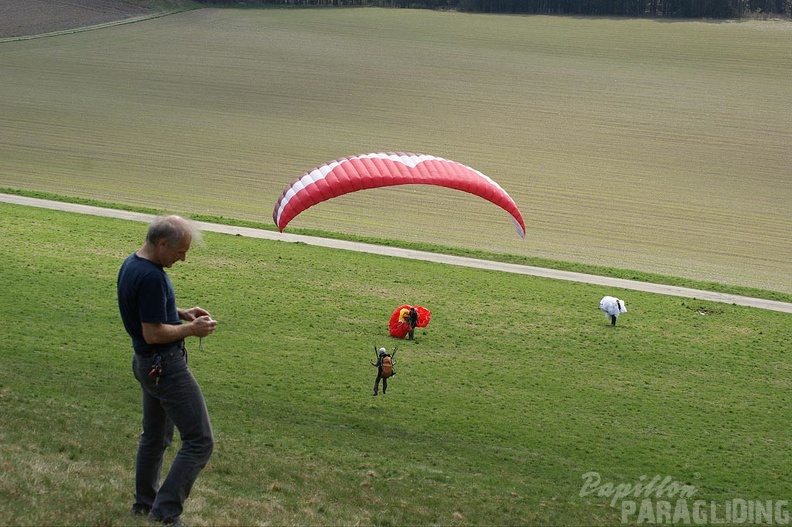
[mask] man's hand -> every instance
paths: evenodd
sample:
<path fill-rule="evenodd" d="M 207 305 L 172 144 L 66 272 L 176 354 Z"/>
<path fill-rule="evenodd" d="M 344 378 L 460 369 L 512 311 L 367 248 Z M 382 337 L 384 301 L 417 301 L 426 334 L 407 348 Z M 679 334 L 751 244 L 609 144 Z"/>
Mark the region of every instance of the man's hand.
<path fill-rule="evenodd" d="M 217 322 L 211 317 L 207 311 L 199 307 L 195 307 L 187 310 L 178 309 L 180 318 L 189 323 L 178 325 L 174 325 L 158 323 L 142 323 L 143 337 L 148 344 L 165 344 L 183 339 L 190 336 L 195 336 L 201 338 L 209 335 L 214 332 L 217 326 Z"/>
<path fill-rule="evenodd" d="M 211 317 L 210 313 L 204 309 L 197 306 L 190 309 L 178 309 L 179 316 L 182 320 L 190 322 L 198 318 L 203 316 L 207 316 Z"/>
<path fill-rule="evenodd" d="M 218 323 L 207 314 L 196 318 L 190 324 L 193 330 L 193 334 L 201 338 L 207 336 L 215 331 L 217 324 Z"/>

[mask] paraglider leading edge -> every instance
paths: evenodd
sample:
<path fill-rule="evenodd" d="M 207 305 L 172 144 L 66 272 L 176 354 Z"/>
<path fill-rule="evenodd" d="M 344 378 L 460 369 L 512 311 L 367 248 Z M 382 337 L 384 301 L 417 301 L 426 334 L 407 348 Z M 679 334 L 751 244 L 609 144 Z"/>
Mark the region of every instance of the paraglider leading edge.
<path fill-rule="evenodd" d="M 526 236 L 524 219 L 515 202 L 498 183 L 475 169 L 454 161 L 428 155 L 404 153 L 374 153 L 343 158 L 315 167 L 294 181 L 283 190 L 274 207 L 272 219 L 281 233 L 293 218 L 314 205 L 341 195 L 366 189 L 409 184 L 424 184 L 446 187 L 476 195 L 493 203 L 509 213 L 521 238 Z"/>

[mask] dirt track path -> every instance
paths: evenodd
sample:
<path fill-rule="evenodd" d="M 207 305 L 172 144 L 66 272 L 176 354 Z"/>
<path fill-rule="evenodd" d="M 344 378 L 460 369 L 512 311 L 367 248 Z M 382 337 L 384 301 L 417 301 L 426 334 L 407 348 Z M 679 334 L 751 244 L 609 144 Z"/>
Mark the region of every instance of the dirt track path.
<path fill-rule="evenodd" d="M 309 245 L 427 261 L 438 263 L 550 278 L 560 280 L 571 281 L 638 291 L 726 303 L 788 313 L 792 313 L 792 304 L 788 303 L 729 294 L 665 285 L 528 266 L 504 263 L 391 247 L 356 242 L 282 233 L 271 231 L 202 222 L 196 222 L 200 230 L 271 240 L 295 243 L 304 243 Z M 142 222 L 148 223 L 154 216 L 147 214 L 3 194 L 0 194 L 0 202 Z"/>

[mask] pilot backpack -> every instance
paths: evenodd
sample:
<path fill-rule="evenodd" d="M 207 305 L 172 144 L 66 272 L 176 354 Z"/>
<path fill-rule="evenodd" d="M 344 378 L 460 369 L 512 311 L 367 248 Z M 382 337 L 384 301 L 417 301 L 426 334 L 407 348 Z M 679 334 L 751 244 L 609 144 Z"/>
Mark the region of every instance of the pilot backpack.
<path fill-rule="evenodd" d="M 393 363 L 391 355 L 384 355 L 381 359 L 381 378 L 387 378 L 393 375 Z"/>

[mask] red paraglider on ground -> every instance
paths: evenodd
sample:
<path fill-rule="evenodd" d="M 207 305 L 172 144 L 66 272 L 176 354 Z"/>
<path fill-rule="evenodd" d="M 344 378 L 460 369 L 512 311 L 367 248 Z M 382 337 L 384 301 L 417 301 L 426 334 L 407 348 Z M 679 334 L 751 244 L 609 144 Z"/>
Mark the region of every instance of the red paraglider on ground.
<path fill-rule="evenodd" d="M 525 238 L 525 223 L 516 203 L 498 183 L 475 169 L 456 162 L 429 155 L 402 153 L 374 153 L 343 158 L 316 167 L 294 181 L 284 189 L 273 210 L 273 221 L 281 233 L 291 220 L 307 209 L 321 202 L 341 195 L 366 189 L 409 184 L 424 184 L 444 187 L 462 191 L 481 197 L 500 207 L 510 214 L 521 237 Z"/>
<path fill-rule="evenodd" d="M 414 307 L 417 313 L 417 320 L 416 327 L 425 327 L 429 324 L 431 317 L 431 312 L 426 308 L 422 306 L 413 306 L 405 304 L 400 306 L 395 309 L 390 318 L 389 325 L 389 331 L 390 335 L 396 338 L 405 338 L 413 328 L 410 323 L 410 308 Z"/>

